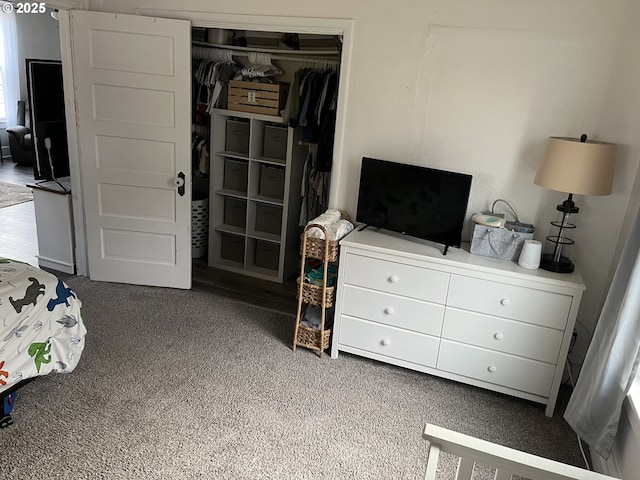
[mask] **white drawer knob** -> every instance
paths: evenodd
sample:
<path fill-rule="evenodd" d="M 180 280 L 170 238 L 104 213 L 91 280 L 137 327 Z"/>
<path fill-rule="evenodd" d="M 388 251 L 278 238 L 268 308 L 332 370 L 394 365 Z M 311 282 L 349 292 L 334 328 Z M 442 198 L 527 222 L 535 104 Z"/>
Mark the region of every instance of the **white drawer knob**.
<path fill-rule="evenodd" d="M 388 280 L 391 283 L 396 283 L 398 281 L 398 277 L 394 275 L 393 275 L 389 277 Z"/>
<path fill-rule="evenodd" d="M 488 372 L 493 373 L 497 371 L 497 367 L 493 365 L 491 365 L 487 368 Z"/>
<path fill-rule="evenodd" d="M 500 304 L 503 306 L 508 306 L 510 304 L 510 300 L 508 298 L 504 298 L 500 300 Z"/>
<path fill-rule="evenodd" d="M 505 337 L 504 336 L 501 332 L 497 332 L 492 336 L 497 340 L 501 340 Z"/>
<path fill-rule="evenodd" d="M 381 342 L 381 343 L 383 346 L 387 346 L 391 343 L 389 339 L 383 339 Z"/>
<path fill-rule="evenodd" d="M 393 308 L 389 307 L 388 307 L 384 309 L 384 313 L 388 315 L 390 315 L 394 313 L 394 312 Z"/>

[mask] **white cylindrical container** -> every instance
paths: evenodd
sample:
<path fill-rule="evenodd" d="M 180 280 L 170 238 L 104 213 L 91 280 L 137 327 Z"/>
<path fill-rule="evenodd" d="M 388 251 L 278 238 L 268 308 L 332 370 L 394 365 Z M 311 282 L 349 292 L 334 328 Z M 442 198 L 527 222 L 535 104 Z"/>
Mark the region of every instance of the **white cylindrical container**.
<path fill-rule="evenodd" d="M 529 269 L 537 269 L 540 264 L 541 255 L 542 251 L 542 245 L 540 241 L 534 240 L 525 240 L 522 249 L 518 262 L 521 267 Z"/>
<path fill-rule="evenodd" d="M 192 235 L 191 239 L 192 251 L 192 258 L 200 258 L 205 256 L 208 250 L 209 204 L 209 198 L 205 198 L 191 201 L 191 231 Z"/>

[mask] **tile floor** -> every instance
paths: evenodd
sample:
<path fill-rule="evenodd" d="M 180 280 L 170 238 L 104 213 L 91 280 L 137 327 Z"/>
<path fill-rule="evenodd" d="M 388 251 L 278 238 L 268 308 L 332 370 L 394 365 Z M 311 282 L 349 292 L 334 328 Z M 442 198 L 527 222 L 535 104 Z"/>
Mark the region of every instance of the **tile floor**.
<path fill-rule="evenodd" d="M 38 265 L 36 256 L 38 252 L 34 207 L 33 200 L 16 205 L 0 208 L 0 256 L 26 262 L 33 265 Z M 0 163 L 0 181 L 24 186 L 34 182 L 33 171 L 32 167 L 16 165 L 9 159 L 5 158 L 4 163 Z"/>

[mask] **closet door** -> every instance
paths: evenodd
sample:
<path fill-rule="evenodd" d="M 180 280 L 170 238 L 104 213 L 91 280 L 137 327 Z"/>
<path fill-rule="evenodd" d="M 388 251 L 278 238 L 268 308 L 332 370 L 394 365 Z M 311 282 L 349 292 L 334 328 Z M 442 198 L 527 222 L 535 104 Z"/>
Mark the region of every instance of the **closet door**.
<path fill-rule="evenodd" d="M 183 288 L 191 287 L 191 243 L 190 60 L 190 22 L 186 21 L 74 10 L 70 15 L 71 51 L 77 118 L 77 133 L 86 230 L 89 277 L 94 280 Z"/>

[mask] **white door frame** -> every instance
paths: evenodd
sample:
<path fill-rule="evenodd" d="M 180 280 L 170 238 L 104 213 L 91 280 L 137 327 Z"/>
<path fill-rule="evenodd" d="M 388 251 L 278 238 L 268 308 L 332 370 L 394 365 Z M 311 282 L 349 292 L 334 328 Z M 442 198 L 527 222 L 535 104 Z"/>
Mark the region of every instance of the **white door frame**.
<path fill-rule="evenodd" d="M 343 157 L 345 134 L 346 110 L 351 63 L 354 21 L 350 19 L 338 19 L 227 14 L 161 9 L 137 8 L 136 13 L 143 16 L 189 20 L 196 27 L 299 33 L 329 35 L 341 35 L 343 40 L 339 84 L 339 90 L 334 145 L 334 157 L 330 188 L 329 206 L 335 206 L 336 186 L 340 184 L 340 179 L 345 161 Z M 80 168 L 76 121 L 75 102 L 66 102 L 67 125 L 76 246 L 76 266 L 78 275 L 87 276 L 87 257 L 86 234 L 80 182 Z M 69 16 L 67 11 L 60 11 L 60 32 L 65 98 L 74 98 L 74 83 L 70 60 L 72 48 L 69 32 Z"/>
<path fill-rule="evenodd" d="M 86 235 L 86 227 L 84 219 L 84 206 L 82 200 L 82 193 L 80 169 L 80 156 L 77 131 L 77 116 L 75 92 L 75 84 L 72 65 L 72 42 L 70 26 L 70 13 L 66 10 L 59 10 L 58 16 L 64 91 L 69 163 L 75 242 L 75 251 L 76 273 L 82 276 L 87 276 L 88 270 Z"/>

